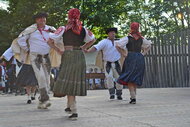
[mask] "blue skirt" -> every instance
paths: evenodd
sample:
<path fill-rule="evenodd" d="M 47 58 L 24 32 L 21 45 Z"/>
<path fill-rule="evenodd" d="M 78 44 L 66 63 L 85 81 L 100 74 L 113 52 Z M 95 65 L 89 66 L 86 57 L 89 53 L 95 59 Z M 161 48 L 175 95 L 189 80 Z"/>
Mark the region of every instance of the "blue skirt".
<path fill-rule="evenodd" d="M 141 86 L 143 81 L 144 74 L 145 68 L 145 62 L 144 57 L 141 53 L 133 52 L 129 52 L 127 57 L 126 57 L 122 68 L 122 72 L 120 76 L 117 81 L 118 83 L 123 85 L 127 85 L 127 83 L 133 83 L 139 86 Z"/>

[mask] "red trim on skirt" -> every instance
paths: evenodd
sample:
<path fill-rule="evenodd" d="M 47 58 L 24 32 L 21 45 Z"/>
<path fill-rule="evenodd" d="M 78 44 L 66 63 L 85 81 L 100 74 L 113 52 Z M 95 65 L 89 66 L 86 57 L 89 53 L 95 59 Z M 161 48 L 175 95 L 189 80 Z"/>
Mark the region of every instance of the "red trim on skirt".
<path fill-rule="evenodd" d="M 128 85 L 128 83 L 124 81 L 120 80 L 118 80 L 118 83 L 124 85 Z"/>

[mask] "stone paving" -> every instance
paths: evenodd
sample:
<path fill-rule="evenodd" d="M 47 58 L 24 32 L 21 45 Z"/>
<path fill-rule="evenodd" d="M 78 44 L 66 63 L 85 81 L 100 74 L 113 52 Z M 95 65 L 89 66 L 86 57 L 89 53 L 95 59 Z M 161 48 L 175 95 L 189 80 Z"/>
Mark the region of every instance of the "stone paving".
<path fill-rule="evenodd" d="M 26 104 L 26 96 L 0 95 L 0 127 L 190 127 L 190 88 L 157 88 L 151 89 L 148 88 L 144 89 L 138 89 L 137 104 L 134 105 L 128 104 L 129 98 L 129 93 L 127 89 L 123 90 L 123 101 L 115 100 L 109 100 L 108 90 L 94 90 L 88 91 L 88 96 L 84 97 L 77 97 L 77 104 L 79 116 L 78 120 L 74 121 L 68 120 L 68 115 L 64 111 L 66 104 L 66 98 L 57 98 L 51 97 L 52 106 L 46 110 L 41 110 L 37 109 L 37 101 L 35 101 L 31 104 Z"/>

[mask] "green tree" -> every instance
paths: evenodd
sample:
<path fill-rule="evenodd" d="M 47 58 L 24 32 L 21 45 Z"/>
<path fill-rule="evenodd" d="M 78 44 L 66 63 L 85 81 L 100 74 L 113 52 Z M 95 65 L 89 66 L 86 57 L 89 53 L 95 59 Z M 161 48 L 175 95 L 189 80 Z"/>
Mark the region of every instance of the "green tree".
<path fill-rule="evenodd" d="M 93 0 L 39 0 L 7 0 L 9 3 L 9 9 L 5 10 L 0 9 L 0 44 L 1 48 L 0 53 L 10 46 L 12 40 L 23 30 L 28 26 L 34 23 L 32 16 L 36 13 L 42 11 L 49 13 L 47 24 L 57 27 L 67 24 L 67 13 L 70 8 L 79 8 L 81 11 L 81 19 L 85 27 L 91 30 L 95 35 L 98 41 L 106 37 L 105 30 L 106 28 L 115 26 L 119 28 L 119 32 L 118 37 L 126 36 L 129 31 L 129 27 L 131 22 L 139 22 L 141 25 L 141 31 L 143 35 L 146 35 L 146 37 L 152 37 L 159 36 L 163 34 L 170 33 L 180 29 L 190 28 L 190 9 L 189 11 L 190 4 L 190 0 L 132 0 Z M 181 14 L 181 18 L 179 17 Z"/>

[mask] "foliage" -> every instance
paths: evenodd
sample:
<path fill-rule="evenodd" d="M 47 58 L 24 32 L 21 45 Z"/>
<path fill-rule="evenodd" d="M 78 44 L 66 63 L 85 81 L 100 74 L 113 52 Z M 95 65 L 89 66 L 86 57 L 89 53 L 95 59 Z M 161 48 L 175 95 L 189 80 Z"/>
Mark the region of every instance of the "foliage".
<path fill-rule="evenodd" d="M 47 24 L 54 26 L 57 28 L 60 26 L 65 25 L 67 21 L 67 11 L 71 8 L 79 8 L 81 11 L 81 21 L 83 22 L 84 26 L 91 30 L 95 35 L 98 41 L 106 37 L 105 30 L 106 28 L 115 26 L 119 28 L 119 32 L 118 37 L 126 36 L 128 34 L 129 30 L 130 23 L 135 21 L 141 23 L 141 30 L 143 35 L 147 37 L 152 37 L 176 31 L 180 29 L 189 28 L 190 26 L 190 9 L 189 11 L 190 1 L 188 0 L 126 0 L 7 0 L 9 4 L 9 9 L 5 10 L 0 9 L 0 54 L 7 48 L 10 46 L 12 40 L 23 30 L 28 26 L 34 23 L 32 16 L 36 13 L 42 11 L 49 13 L 48 22 Z M 181 14 L 181 19 L 176 18 L 178 14 Z"/>

